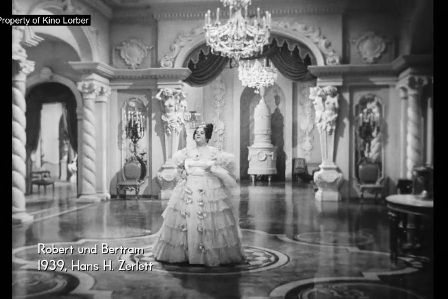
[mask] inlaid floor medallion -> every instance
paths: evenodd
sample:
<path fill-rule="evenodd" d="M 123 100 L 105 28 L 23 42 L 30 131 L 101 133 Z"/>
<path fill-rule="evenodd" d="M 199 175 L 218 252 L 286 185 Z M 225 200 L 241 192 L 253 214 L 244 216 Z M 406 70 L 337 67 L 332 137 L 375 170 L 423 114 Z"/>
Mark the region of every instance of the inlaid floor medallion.
<path fill-rule="evenodd" d="M 79 280 L 71 275 L 55 272 L 48 272 L 33 270 L 18 270 L 12 272 L 12 288 L 15 290 L 13 298 L 44 298 L 50 295 L 61 294 L 66 294 L 68 293 L 79 285 Z"/>
<path fill-rule="evenodd" d="M 289 260 L 288 256 L 280 252 L 270 249 L 252 246 L 243 246 L 246 254 L 247 261 L 245 264 L 237 265 L 228 265 L 216 267 L 207 267 L 199 265 L 191 265 L 187 263 L 176 263 L 178 264 L 161 263 L 155 260 L 152 250 L 152 246 L 144 248 L 145 254 L 125 254 L 120 256 L 120 258 L 130 264 L 141 263 L 152 263 L 153 265 L 152 271 L 169 272 L 180 274 L 195 274 L 199 275 L 204 274 L 234 274 L 242 272 L 252 272 L 265 271 L 271 269 L 277 268 L 286 264 Z"/>
<path fill-rule="evenodd" d="M 284 298 L 287 299 L 297 298 L 302 299 L 342 299 L 340 298 L 349 299 L 366 299 L 370 298 L 393 299 L 401 298 L 412 299 L 423 299 L 423 298 L 414 293 L 402 288 L 394 287 L 379 282 L 347 281 L 327 281 L 329 282 L 311 283 L 296 287 L 287 292 Z"/>

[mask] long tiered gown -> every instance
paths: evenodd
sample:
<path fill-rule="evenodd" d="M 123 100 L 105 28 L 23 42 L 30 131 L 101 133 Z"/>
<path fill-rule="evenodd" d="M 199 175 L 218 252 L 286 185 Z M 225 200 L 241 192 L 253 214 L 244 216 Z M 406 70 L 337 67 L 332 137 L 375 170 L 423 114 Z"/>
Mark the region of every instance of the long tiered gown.
<path fill-rule="evenodd" d="M 162 215 L 164 219 L 157 241 L 153 250 L 156 260 L 173 263 L 186 262 L 193 264 L 202 264 L 208 266 L 217 266 L 221 264 L 232 264 L 244 262 L 245 258 L 241 240 L 241 235 L 238 223 L 238 212 L 239 198 L 232 195 L 232 191 L 236 186 L 235 180 L 232 176 L 230 170 L 232 155 L 208 146 L 204 148 L 178 151 L 173 157 L 175 162 L 181 169 L 185 169 L 186 177 L 179 182 L 174 189 L 166 208 Z M 218 161 L 219 166 L 215 166 L 213 161 Z"/>

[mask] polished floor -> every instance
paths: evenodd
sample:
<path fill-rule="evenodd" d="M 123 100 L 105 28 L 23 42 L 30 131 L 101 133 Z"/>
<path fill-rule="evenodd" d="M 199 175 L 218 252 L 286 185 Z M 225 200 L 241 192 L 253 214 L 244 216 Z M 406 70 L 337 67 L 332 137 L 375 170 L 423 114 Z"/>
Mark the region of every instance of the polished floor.
<path fill-rule="evenodd" d="M 391 263 L 389 257 L 389 228 L 386 204 L 366 200 L 362 206 L 357 201 L 327 202 L 321 203 L 314 200 L 313 186 L 299 182 L 258 182 L 254 185 L 244 181 L 241 185 L 240 225 L 243 232 L 243 244 L 249 263 L 242 265 L 210 268 L 180 264 L 162 264 L 154 261 L 151 251 L 155 236 L 161 225 L 163 207 L 159 200 L 114 199 L 98 203 L 76 203 L 76 186 L 59 182 L 54 193 L 49 188 L 46 194 L 36 194 L 27 197 L 27 211 L 36 218 L 33 222 L 12 227 L 12 290 L 13 298 L 303 298 L 326 299 L 330 298 L 387 299 L 433 298 L 433 267 L 424 255 L 409 253 L 400 255 L 397 265 Z M 41 253 L 52 248 L 67 248 L 65 253 Z M 102 251 L 106 247 L 110 249 L 123 247 L 130 250 Z M 137 265 L 151 265 L 151 269 L 139 269 Z M 115 271 L 110 271 L 111 264 Z"/>

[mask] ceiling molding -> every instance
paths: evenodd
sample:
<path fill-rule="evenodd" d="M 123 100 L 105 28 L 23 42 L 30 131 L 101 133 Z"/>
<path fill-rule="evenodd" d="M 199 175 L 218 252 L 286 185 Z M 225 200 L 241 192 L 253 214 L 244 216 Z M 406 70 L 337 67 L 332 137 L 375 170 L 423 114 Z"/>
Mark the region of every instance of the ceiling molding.
<path fill-rule="evenodd" d="M 114 9 L 112 21 L 114 23 L 154 23 L 155 21 L 152 10 L 148 8 L 136 8 L 132 9 Z"/>
<path fill-rule="evenodd" d="M 97 62 L 69 62 L 73 69 L 85 76 L 98 75 L 110 80 L 119 79 L 167 79 L 175 81 L 182 81 L 188 77 L 192 71 L 187 68 L 169 68 L 171 69 L 164 68 L 132 69 L 117 69 L 103 63 Z"/>

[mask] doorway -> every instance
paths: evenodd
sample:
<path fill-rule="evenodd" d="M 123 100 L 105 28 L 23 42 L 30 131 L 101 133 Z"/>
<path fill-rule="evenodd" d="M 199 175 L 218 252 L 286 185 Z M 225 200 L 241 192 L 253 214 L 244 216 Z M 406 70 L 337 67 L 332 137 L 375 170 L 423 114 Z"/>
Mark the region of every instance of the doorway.
<path fill-rule="evenodd" d="M 27 122 L 26 131 L 27 139 L 26 146 L 27 156 L 26 160 L 27 170 L 26 180 L 27 184 L 27 190 L 26 195 L 34 199 L 45 198 L 66 198 L 77 197 L 77 152 L 78 140 L 76 106 L 77 106 L 75 96 L 69 87 L 57 82 L 46 82 L 32 87 L 27 93 L 26 97 L 27 107 L 26 116 Z"/>

